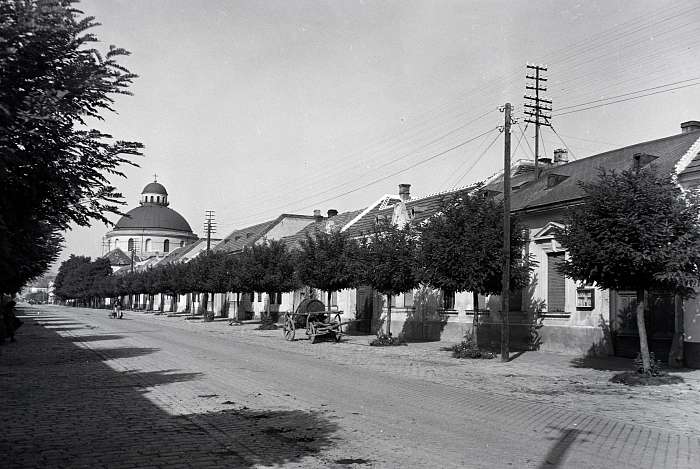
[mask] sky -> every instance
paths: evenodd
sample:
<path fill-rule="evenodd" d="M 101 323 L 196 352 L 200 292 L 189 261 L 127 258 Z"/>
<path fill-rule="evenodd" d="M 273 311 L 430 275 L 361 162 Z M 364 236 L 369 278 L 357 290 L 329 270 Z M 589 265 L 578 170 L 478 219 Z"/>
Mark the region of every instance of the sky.
<path fill-rule="evenodd" d="M 700 5 L 697 1 L 617 0 L 360 1 L 356 0 L 295 1 L 85 0 L 77 6 L 102 24 L 93 30 L 105 51 L 112 44 L 128 49 L 133 54 L 121 62 L 139 76 L 130 90 L 135 94 L 116 99 L 116 113 L 93 125 L 121 140 L 141 141 L 145 146 L 144 157 L 135 159 L 139 167 L 123 167 L 126 178 L 111 179 L 127 201 L 124 211 L 137 206 L 141 189 L 157 175 L 169 193 L 170 207 L 182 214 L 201 237 L 205 210 L 216 210 L 219 235 L 288 213 L 312 214 L 314 209 L 354 210 L 367 206 L 385 193 L 396 193 L 398 183 L 409 183 L 414 198 L 483 180 L 503 169 L 503 136 L 498 130 L 505 116 L 497 109 L 508 101 L 514 105 L 513 159 L 532 158 L 533 127 L 523 121 L 526 63 L 547 65 L 547 97 L 553 101 L 552 129 L 543 128 L 541 152 L 550 155 L 555 148 L 568 147 L 573 158 L 581 158 L 630 144 L 680 133 L 680 122 L 700 119 L 700 34 Z M 71 254 L 100 256 L 107 227 L 99 222 L 90 227 L 68 230 L 61 261 Z"/>

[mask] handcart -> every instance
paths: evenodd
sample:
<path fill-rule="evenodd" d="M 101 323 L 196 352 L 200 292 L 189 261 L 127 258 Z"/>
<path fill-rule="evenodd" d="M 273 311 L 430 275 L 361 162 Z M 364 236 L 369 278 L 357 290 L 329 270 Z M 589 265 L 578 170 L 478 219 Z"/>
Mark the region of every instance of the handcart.
<path fill-rule="evenodd" d="M 333 335 L 336 342 L 340 341 L 343 333 L 342 326 L 353 321 L 341 322 L 340 316 L 343 311 L 327 311 L 323 303 L 317 299 L 305 299 L 298 306 L 294 312 L 284 312 L 283 333 L 286 340 L 291 341 L 295 340 L 296 329 L 301 328 L 305 328 L 306 335 L 310 338 L 311 343 L 315 343 L 317 337 L 327 335 Z"/>

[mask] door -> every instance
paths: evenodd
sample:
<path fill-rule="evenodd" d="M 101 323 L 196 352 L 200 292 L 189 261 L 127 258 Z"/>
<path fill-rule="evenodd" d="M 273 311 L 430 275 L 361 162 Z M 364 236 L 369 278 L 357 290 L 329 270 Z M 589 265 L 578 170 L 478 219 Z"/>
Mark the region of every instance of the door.
<path fill-rule="evenodd" d="M 674 332 L 674 325 L 675 297 L 671 292 L 653 291 L 648 294 L 645 315 L 645 324 L 648 338 L 649 350 L 654 353 L 656 358 L 662 361 L 667 361 Z M 611 303 L 611 320 L 615 355 L 628 358 L 635 358 L 639 352 L 639 335 L 636 320 L 636 293 L 631 291 L 620 291 L 615 294 L 615 301 Z"/>
<path fill-rule="evenodd" d="M 356 316 L 355 329 L 357 332 L 369 334 L 371 333 L 372 321 L 374 306 L 374 293 L 371 287 L 367 286 L 359 286 L 356 291 Z"/>
<path fill-rule="evenodd" d="M 547 282 L 548 286 L 547 303 L 547 313 L 565 313 L 565 280 L 564 275 L 559 272 L 557 268 L 564 260 L 564 252 L 559 253 L 550 253 L 547 257 L 548 262 L 547 271 L 548 277 Z"/>

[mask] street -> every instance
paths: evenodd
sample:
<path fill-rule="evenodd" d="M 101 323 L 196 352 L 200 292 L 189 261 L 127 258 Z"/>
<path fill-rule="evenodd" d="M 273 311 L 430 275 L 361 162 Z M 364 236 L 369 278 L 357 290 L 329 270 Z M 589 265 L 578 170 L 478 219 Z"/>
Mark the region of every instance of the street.
<path fill-rule="evenodd" d="M 306 339 L 284 344 L 281 332 L 270 336 L 245 336 L 224 327 L 193 327 L 183 318 L 169 318 L 128 311 L 123 320 L 108 319 L 107 311 L 54 306 L 22 307 L 18 312 L 24 321 L 16 342 L 0 348 L 0 417 L 4 432 L 0 437 L 0 451 L 3 468 L 62 467 L 335 467 L 601 468 L 606 467 L 691 468 L 700 467 L 700 438 L 687 433 L 635 423 L 536 399 L 510 396 L 503 391 L 434 382 L 411 370 L 387 372 L 376 366 L 364 366 L 363 360 L 371 361 L 376 348 L 364 347 L 347 363 L 333 356 L 351 345 L 325 342 L 311 346 Z"/>

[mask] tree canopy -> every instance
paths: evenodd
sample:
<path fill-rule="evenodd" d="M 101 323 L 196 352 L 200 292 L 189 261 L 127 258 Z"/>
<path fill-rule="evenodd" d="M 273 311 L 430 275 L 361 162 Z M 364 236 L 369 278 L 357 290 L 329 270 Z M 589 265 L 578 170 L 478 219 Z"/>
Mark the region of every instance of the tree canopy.
<path fill-rule="evenodd" d="M 108 178 L 122 175 L 120 166 L 133 163 L 130 158 L 140 154 L 142 144 L 118 140 L 92 127 L 107 112 L 114 111 L 114 96 L 126 95 L 135 75 L 118 62 L 128 51 L 112 46 L 104 54 L 95 48 L 98 38 L 88 30 L 98 25 L 93 17 L 85 16 L 68 0 L 22 0 L 0 3 L 0 178 L 0 291 L 11 292 L 40 273 L 58 256 L 62 238 L 61 232 L 73 225 L 86 226 L 95 220 L 107 222 L 106 213 L 118 213 L 122 198 Z"/>
<path fill-rule="evenodd" d="M 503 206 L 492 198 L 486 197 L 480 192 L 464 194 L 446 200 L 437 214 L 426 221 L 418 230 L 420 234 L 418 257 L 422 281 L 436 288 L 453 291 L 469 291 L 484 294 L 500 294 L 502 289 L 503 253 Z M 523 230 L 518 224 L 516 218 L 511 218 L 511 289 L 523 288 L 528 283 L 531 264 L 523 255 L 527 240 Z"/>
<path fill-rule="evenodd" d="M 330 310 L 332 292 L 356 286 L 357 280 L 357 243 L 338 230 L 327 233 L 319 230 L 312 235 L 307 233 L 306 239 L 301 242 L 300 248 L 296 255 L 296 267 L 299 280 L 304 284 L 327 292 L 327 306 Z"/>
<path fill-rule="evenodd" d="M 556 238 L 569 252 L 569 258 L 561 264 L 561 271 L 571 278 L 596 284 L 603 288 L 617 290 L 648 290 L 654 288 L 665 288 L 686 296 L 692 293 L 700 278 L 700 227 L 698 223 L 700 208 L 695 195 L 691 193 L 683 194 L 679 186 L 669 177 L 660 177 L 652 166 L 637 171 L 609 172 L 601 171 L 596 182 L 580 184 L 587 197 L 582 205 L 571 211 L 567 225 L 556 233 Z"/>
<path fill-rule="evenodd" d="M 416 264 L 417 239 L 415 231 L 409 226 L 402 228 L 386 223 L 377 227 L 372 235 L 361 242 L 358 251 L 358 280 L 385 295 L 387 302 L 387 313 L 386 334 L 391 336 L 391 297 L 395 295 L 409 291 L 417 287 L 420 282 Z"/>
<path fill-rule="evenodd" d="M 567 225 L 556 232 L 556 239 L 569 251 L 569 257 L 559 266 L 562 272 L 573 279 L 596 284 L 602 288 L 616 290 L 635 290 L 637 294 L 636 315 L 643 369 L 648 374 L 652 370 L 646 333 L 645 318 L 646 291 L 657 288 L 672 291 L 681 297 L 691 296 L 700 280 L 700 228 L 698 224 L 700 209 L 697 196 L 690 192 L 684 194 L 671 177 L 658 175 L 654 166 L 617 172 L 601 171 L 596 181 L 580 184 L 586 196 L 582 205 L 571 211 Z M 678 329 L 675 333 L 671 354 L 671 361 L 680 356 L 682 341 Z"/>

